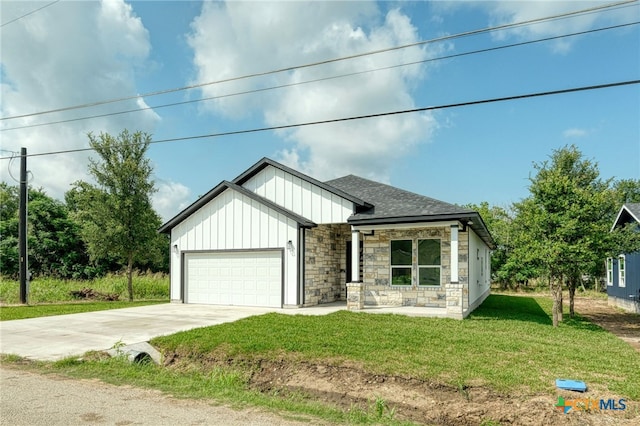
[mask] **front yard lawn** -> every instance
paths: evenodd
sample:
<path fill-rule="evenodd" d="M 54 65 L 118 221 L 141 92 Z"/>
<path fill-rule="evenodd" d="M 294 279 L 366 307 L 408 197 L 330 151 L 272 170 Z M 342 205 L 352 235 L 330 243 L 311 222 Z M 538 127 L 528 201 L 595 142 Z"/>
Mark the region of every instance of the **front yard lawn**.
<path fill-rule="evenodd" d="M 53 363 L 26 364 L 26 368 L 84 378 L 98 378 L 111 383 L 154 388 L 177 397 L 210 399 L 240 407 L 257 406 L 313 423 L 333 423 L 406 424 L 410 422 L 433 424 L 638 424 L 640 392 L 640 354 L 620 339 L 586 320 L 568 318 L 557 328 L 552 328 L 550 316 L 551 302 L 549 298 L 492 295 L 465 321 L 342 311 L 324 316 L 288 315 L 272 313 L 217 326 L 201 328 L 153 339 L 151 343 L 164 353 L 165 365 L 137 365 L 99 354 L 88 354 L 82 359 L 69 359 Z M 589 398 L 626 399 L 627 411 L 564 414 L 554 407 L 560 392 L 553 386 L 556 378 L 583 380 L 589 385 Z M 23 364 L 22 360 L 4 356 L 3 363 Z"/>
<path fill-rule="evenodd" d="M 178 359 L 186 358 L 194 362 L 210 359 L 267 360 L 285 359 L 336 364 L 357 363 L 370 373 L 411 377 L 456 386 L 487 386 L 500 393 L 553 392 L 555 378 L 569 378 L 586 381 L 592 389 L 613 393 L 636 400 L 640 399 L 640 354 L 612 334 L 585 320 L 567 318 L 557 329 L 551 326 L 550 314 L 551 302 L 548 298 L 540 298 L 492 295 L 466 321 L 342 311 L 325 316 L 267 314 L 209 328 L 202 328 L 154 339 L 152 343 Z"/>

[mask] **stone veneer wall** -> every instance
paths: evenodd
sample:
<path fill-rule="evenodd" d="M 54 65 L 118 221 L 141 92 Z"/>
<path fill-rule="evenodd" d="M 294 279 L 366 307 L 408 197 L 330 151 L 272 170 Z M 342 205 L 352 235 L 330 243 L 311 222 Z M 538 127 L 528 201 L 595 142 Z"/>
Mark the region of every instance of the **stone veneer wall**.
<path fill-rule="evenodd" d="M 364 235 L 364 252 L 363 261 L 364 267 L 365 305 L 420 306 L 447 309 L 448 315 L 461 318 L 463 310 L 468 309 L 468 239 L 466 233 L 459 232 L 458 244 L 459 254 L 459 285 L 451 285 L 450 256 L 450 226 L 395 230 L 375 230 L 374 235 Z M 418 287 L 417 282 L 417 239 L 439 238 L 441 242 L 441 287 Z M 411 239 L 413 243 L 413 282 L 411 286 L 391 286 L 390 281 L 390 240 Z M 448 288 L 450 294 L 448 298 Z"/>
<path fill-rule="evenodd" d="M 346 299 L 346 242 L 350 235 L 350 226 L 345 224 L 325 224 L 305 231 L 305 280 L 304 305 L 309 306 Z"/>

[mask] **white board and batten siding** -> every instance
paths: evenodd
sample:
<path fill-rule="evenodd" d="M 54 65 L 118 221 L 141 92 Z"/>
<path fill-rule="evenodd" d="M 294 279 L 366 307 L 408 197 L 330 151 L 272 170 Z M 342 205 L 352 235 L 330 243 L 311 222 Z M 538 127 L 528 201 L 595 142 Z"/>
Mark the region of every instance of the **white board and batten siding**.
<path fill-rule="evenodd" d="M 490 287 L 491 265 L 490 259 L 491 251 L 484 241 L 471 229 L 469 229 L 469 248 L 468 263 L 469 285 L 469 305 L 474 309 L 482 301 L 481 298 L 486 296 Z"/>
<path fill-rule="evenodd" d="M 171 300 L 179 300 L 183 297 L 181 286 L 183 275 L 181 257 L 184 253 L 185 259 L 191 254 L 191 261 L 197 262 L 197 252 L 214 254 L 218 251 L 235 251 L 239 253 L 256 253 L 258 258 L 266 252 L 257 249 L 284 249 L 276 252 L 283 257 L 282 279 L 284 282 L 283 305 L 295 305 L 297 301 L 297 265 L 295 251 L 290 252 L 286 249 L 288 241 L 292 241 L 295 246 L 298 240 L 298 225 L 296 221 L 232 189 L 226 190 L 206 204 L 172 229 L 171 234 L 171 247 L 178 246 L 177 254 L 172 248 L 171 255 Z M 216 268 L 216 261 L 210 261 L 209 266 Z M 235 262 L 237 256 L 232 256 Z"/>
<path fill-rule="evenodd" d="M 245 182 L 242 186 L 247 189 L 289 210 L 318 224 L 347 223 L 347 218 L 354 213 L 354 203 L 348 200 L 296 176 L 275 167 L 269 165 Z"/>

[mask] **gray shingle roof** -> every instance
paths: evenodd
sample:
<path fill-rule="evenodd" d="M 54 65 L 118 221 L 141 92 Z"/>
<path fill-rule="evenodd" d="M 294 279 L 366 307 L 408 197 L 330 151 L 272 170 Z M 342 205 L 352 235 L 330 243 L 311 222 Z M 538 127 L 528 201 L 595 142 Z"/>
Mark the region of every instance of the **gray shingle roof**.
<path fill-rule="evenodd" d="M 462 215 L 472 213 L 474 211 L 459 206 L 417 194 L 394 187 L 352 175 L 328 181 L 326 183 L 363 200 L 375 206 L 352 215 L 352 220 L 408 217 L 451 215 Z"/>
<path fill-rule="evenodd" d="M 349 217 L 348 222 L 353 225 L 363 225 L 424 222 L 429 221 L 447 221 L 458 220 L 464 222 L 469 222 L 469 226 L 492 248 L 495 244 L 479 213 L 459 206 L 417 194 L 388 185 L 352 175 L 325 182 L 326 184 L 351 194 L 372 205 L 372 207 L 361 207 L 357 209 L 355 214 Z"/>
<path fill-rule="evenodd" d="M 618 226 L 622 226 L 629 223 L 636 223 L 640 224 L 640 203 L 625 203 L 621 208 L 617 216 L 611 229 L 612 230 Z"/>
<path fill-rule="evenodd" d="M 627 209 L 631 214 L 637 218 L 640 218 L 640 203 L 626 203 L 625 205 Z"/>

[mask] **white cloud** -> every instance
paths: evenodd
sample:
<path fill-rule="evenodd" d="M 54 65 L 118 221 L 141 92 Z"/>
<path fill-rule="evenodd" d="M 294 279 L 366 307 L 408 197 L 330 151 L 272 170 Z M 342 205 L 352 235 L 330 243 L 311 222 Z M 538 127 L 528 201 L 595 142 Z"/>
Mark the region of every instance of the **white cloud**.
<path fill-rule="evenodd" d="M 398 10 L 392 10 L 383 16 L 375 2 L 228 2 L 204 4 L 201 15 L 194 20 L 189 42 L 194 51 L 194 63 L 198 71 L 196 82 L 201 83 L 335 58 L 416 42 L 421 38 L 408 17 Z M 244 118 L 258 113 L 267 125 L 274 126 L 403 110 L 415 107 L 411 91 L 425 75 L 426 67 L 414 65 L 307 84 L 302 84 L 279 90 L 221 99 L 209 104 L 209 111 L 230 118 Z M 428 113 L 415 113 L 380 118 L 298 128 L 279 133 L 290 145 L 280 151 L 280 160 L 323 180 L 350 172 L 386 180 L 393 166 L 418 143 L 427 141 L 436 127 L 436 120 Z M 423 47 L 414 47 L 396 51 L 286 72 L 261 78 L 203 87 L 204 96 L 214 96 L 269 86 L 296 83 L 423 60 L 438 53 Z"/>
<path fill-rule="evenodd" d="M 179 212 L 188 206 L 191 194 L 191 190 L 182 184 L 176 182 L 156 180 L 156 186 L 157 192 L 153 195 L 152 200 L 153 207 L 160 216 L 164 222 L 176 215 Z"/>
<path fill-rule="evenodd" d="M 3 117 L 26 114 L 135 94 L 135 72 L 145 64 L 151 48 L 148 33 L 140 19 L 133 14 L 131 6 L 120 0 L 110 0 L 99 2 L 60 2 L 8 25 L 2 28 L 2 56 L 1 113 Z M 87 132 L 117 134 L 125 128 L 152 132 L 159 118 L 151 109 L 143 112 L 61 124 L 13 130 L 5 130 L 0 133 L 3 149 L 16 151 L 25 146 L 30 154 L 88 147 Z M 44 188 L 49 195 L 59 198 L 70 188 L 70 184 L 79 179 L 86 179 L 88 152 L 28 158 L 28 167 L 33 174 L 32 186 Z M 85 109 L 6 120 L 0 123 L 2 129 L 112 112 L 146 105 L 142 99 L 135 100 Z M 41 6 L 41 2 L 4 2 L 2 6 L 3 21 Z"/>
<path fill-rule="evenodd" d="M 523 1 L 502 0 L 502 1 L 483 2 L 479 3 L 489 9 L 492 26 L 527 21 L 547 17 L 552 17 L 570 12 L 593 8 L 611 2 L 605 1 L 559 1 L 555 0 Z M 496 39 L 505 39 L 512 37 L 524 40 L 555 36 L 588 30 L 594 27 L 596 23 L 610 24 L 623 22 L 628 16 L 628 9 L 624 9 L 610 10 L 597 13 L 589 13 L 558 19 L 553 19 L 492 33 Z M 567 53 L 578 38 L 574 37 L 553 41 L 551 45 L 554 52 L 562 54 Z"/>
<path fill-rule="evenodd" d="M 563 132 L 563 136 L 566 138 L 581 138 L 586 136 L 590 133 L 588 131 L 584 129 L 574 128 L 569 128 Z"/>

